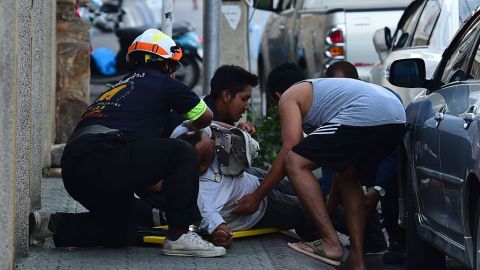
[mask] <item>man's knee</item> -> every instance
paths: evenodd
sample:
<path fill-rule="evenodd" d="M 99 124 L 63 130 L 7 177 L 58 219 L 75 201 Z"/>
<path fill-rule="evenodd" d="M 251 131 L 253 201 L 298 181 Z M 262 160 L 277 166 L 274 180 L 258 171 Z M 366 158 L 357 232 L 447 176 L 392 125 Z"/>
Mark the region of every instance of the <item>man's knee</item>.
<path fill-rule="evenodd" d="M 342 172 L 336 173 L 337 175 L 336 177 L 338 178 L 339 184 L 352 183 L 356 184 L 361 182 L 363 175 L 361 175 L 358 169 L 354 166 L 351 166 L 346 169 L 346 170 Z"/>
<path fill-rule="evenodd" d="M 284 160 L 284 166 L 287 173 L 288 174 L 290 174 L 294 172 L 299 169 L 297 162 L 298 162 L 297 157 L 298 155 L 291 151 L 289 151 L 285 157 Z"/>
<path fill-rule="evenodd" d="M 310 170 L 314 169 L 314 163 L 308 160 L 292 151 L 291 151 L 285 156 L 284 161 L 285 167 L 287 174 L 291 174 L 296 173 L 303 170 Z"/>

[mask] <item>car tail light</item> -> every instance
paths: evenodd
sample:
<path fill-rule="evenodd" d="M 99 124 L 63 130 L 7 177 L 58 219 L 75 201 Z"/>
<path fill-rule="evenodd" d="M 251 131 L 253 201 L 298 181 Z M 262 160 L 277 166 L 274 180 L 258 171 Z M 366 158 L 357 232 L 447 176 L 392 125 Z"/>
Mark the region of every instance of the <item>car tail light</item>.
<path fill-rule="evenodd" d="M 333 63 L 340 60 L 344 60 L 346 55 L 345 48 L 345 25 L 336 25 L 327 32 L 325 40 L 326 44 L 325 51 L 325 69 Z"/>
<path fill-rule="evenodd" d="M 343 57 L 345 55 L 344 48 L 343 46 L 329 46 L 327 49 L 326 53 L 327 57 L 332 58 L 339 57 Z"/>
<path fill-rule="evenodd" d="M 344 37 L 343 30 L 341 29 L 332 29 L 328 34 L 326 39 L 327 43 L 328 44 L 343 43 L 344 41 Z"/>

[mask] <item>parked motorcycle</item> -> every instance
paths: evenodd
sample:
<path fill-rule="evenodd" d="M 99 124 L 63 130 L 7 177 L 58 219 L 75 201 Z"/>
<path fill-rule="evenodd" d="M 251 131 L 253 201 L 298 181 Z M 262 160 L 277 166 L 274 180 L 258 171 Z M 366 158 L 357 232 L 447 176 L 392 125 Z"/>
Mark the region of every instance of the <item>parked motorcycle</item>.
<path fill-rule="evenodd" d="M 105 48 L 94 49 L 91 53 L 91 83 L 96 84 L 100 84 L 111 83 L 117 81 L 127 74 L 129 70 L 129 66 L 126 62 L 125 56 L 128 48 L 135 38 L 149 28 L 155 28 L 160 29 L 159 25 L 152 26 L 126 27 L 122 26 L 121 21 L 123 14 L 114 8 L 109 7 L 111 14 L 118 14 L 117 21 L 113 20 L 116 26 L 114 31 L 120 46 L 118 53 Z M 182 66 L 176 73 L 176 78 L 182 81 L 191 89 L 199 83 L 201 71 L 201 64 L 203 57 L 203 48 L 201 39 L 195 32 L 194 26 L 189 21 L 178 21 L 173 23 L 172 30 L 172 37 L 175 42 L 183 47 L 183 51 L 184 55 L 181 61 Z M 96 12 L 96 14 L 102 14 L 102 12 Z M 92 18 L 90 21 L 95 22 Z M 98 15 L 104 17 L 106 15 Z"/>
<path fill-rule="evenodd" d="M 202 41 L 198 35 L 194 32 L 195 30 L 194 26 L 189 21 L 179 21 L 173 23 L 172 32 L 172 37 L 174 41 L 182 46 L 184 54 L 183 58 L 181 61 L 182 67 L 176 73 L 176 78 L 182 81 L 191 89 L 199 83 L 201 71 L 201 63 L 203 60 L 203 48 Z"/>

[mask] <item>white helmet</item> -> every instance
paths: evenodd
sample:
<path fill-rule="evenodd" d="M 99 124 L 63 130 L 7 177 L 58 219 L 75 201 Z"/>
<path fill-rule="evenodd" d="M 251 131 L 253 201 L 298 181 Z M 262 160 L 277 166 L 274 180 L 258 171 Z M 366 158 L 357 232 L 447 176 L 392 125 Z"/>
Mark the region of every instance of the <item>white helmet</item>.
<path fill-rule="evenodd" d="M 175 61 L 179 61 L 183 55 L 183 51 L 181 47 L 175 43 L 173 39 L 161 31 L 157 29 L 148 29 L 137 37 L 132 43 L 129 47 L 126 57 L 127 62 L 132 62 L 131 53 L 137 51 L 141 51 L 151 53 L 160 56 L 161 58 L 174 60 Z"/>

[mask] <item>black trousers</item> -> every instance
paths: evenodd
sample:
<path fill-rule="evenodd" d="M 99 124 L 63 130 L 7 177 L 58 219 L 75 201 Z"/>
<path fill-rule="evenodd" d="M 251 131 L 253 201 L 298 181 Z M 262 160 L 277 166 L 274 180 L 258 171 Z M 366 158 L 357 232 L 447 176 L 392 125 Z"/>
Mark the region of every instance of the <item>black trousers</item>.
<path fill-rule="evenodd" d="M 401 250 L 405 248 L 406 239 L 405 238 L 405 233 L 404 229 L 400 227 L 398 223 L 399 213 L 399 190 L 398 183 L 395 178 L 385 187 L 386 193 L 385 197 L 381 197 L 382 214 L 383 218 L 383 224 L 388 234 L 389 238 L 390 247 L 392 248 L 394 245 Z"/>
<path fill-rule="evenodd" d="M 181 140 L 157 138 L 138 141 L 125 141 L 120 134 L 113 134 L 99 135 L 84 135 L 66 147 L 62 160 L 62 175 L 67 192 L 76 200 L 82 204 L 90 212 L 77 214 L 55 213 L 51 219 L 55 228 L 54 242 L 57 247 L 83 247 L 102 246 L 117 247 L 137 243 L 136 231 L 137 223 L 134 194 L 135 190 L 143 190 L 163 179 L 166 197 L 168 203 L 167 212 L 168 224 L 172 227 L 184 227 L 194 223 L 201 219 L 197 205 L 199 167 L 196 152 L 189 144 Z"/>
<path fill-rule="evenodd" d="M 273 188 L 267 196 L 267 208 L 263 217 L 253 228 L 278 227 L 288 229 L 295 229 L 295 232 L 305 241 L 311 241 L 315 240 L 314 232 L 315 228 L 313 221 L 304 209 L 300 200 L 295 194 L 293 188 L 286 179 L 281 179 L 283 180 Z M 247 168 L 247 172 L 258 177 L 261 182 L 264 178 L 268 172 L 258 168 Z"/>

